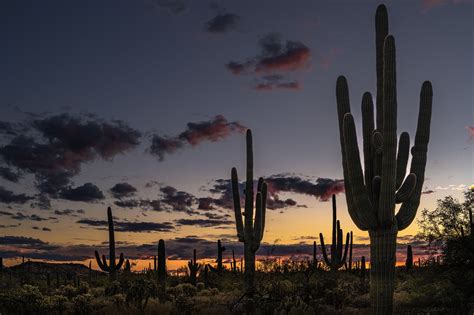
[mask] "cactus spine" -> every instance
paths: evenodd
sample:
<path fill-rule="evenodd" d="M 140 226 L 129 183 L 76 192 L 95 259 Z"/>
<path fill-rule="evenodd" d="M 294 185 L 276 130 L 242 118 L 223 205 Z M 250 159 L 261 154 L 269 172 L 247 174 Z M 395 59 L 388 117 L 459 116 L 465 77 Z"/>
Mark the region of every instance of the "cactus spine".
<path fill-rule="evenodd" d="M 346 79 L 342 76 L 338 77 L 336 90 L 340 137 L 347 204 L 350 216 L 358 228 L 369 232 L 370 241 L 371 277 L 370 295 L 373 309 L 375 314 L 391 314 L 393 310 L 393 298 L 396 244 L 397 233 L 409 226 L 415 217 L 420 200 L 421 192 L 423 186 L 430 127 L 432 98 L 431 82 L 425 81 L 421 89 L 418 122 L 414 145 L 411 150 L 412 158 L 410 173 L 405 179 L 410 143 L 408 133 L 404 132 L 400 135 L 397 154 L 397 116 L 395 54 L 395 38 L 388 34 L 388 18 L 385 6 L 381 5 L 377 8 L 376 19 L 376 62 L 377 84 L 376 109 L 376 126 L 374 122 L 372 96 L 368 91 L 364 94 L 362 102 L 363 146 L 365 172 L 362 171 L 354 120 L 350 110 L 349 95 Z M 396 203 L 402 203 L 399 211 L 395 216 L 395 207 Z"/>
<path fill-rule="evenodd" d="M 115 241 L 113 220 L 112 211 L 110 207 L 108 207 L 107 211 L 109 230 L 109 265 L 107 262 L 105 255 L 102 255 L 102 259 L 101 259 L 97 250 L 95 252 L 95 257 L 98 265 L 100 269 L 104 271 L 109 273 L 110 280 L 116 280 L 116 273 L 122 266 L 124 262 L 124 257 L 122 252 L 120 255 L 119 261 L 116 264 L 115 251 Z"/>
<path fill-rule="evenodd" d="M 254 292 L 255 262 L 255 254 L 259 247 L 264 234 L 267 191 L 266 184 L 261 177 L 258 181 L 255 205 L 255 221 L 254 218 L 254 194 L 253 171 L 253 159 L 252 136 L 251 130 L 248 129 L 246 135 L 246 157 L 247 163 L 246 168 L 245 201 L 245 227 L 242 218 L 240 199 L 239 184 L 236 167 L 232 168 L 231 176 L 232 180 L 232 187 L 235 217 L 236 221 L 237 236 L 239 241 L 244 243 L 245 275 L 244 273 L 245 283 L 245 288 L 247 296 L 252 296 Z"/>
<path fill-rule="evenodd" d="M 199 271 L 202 265 L 197 263 L 196 253 L 196 249 L 194 249 L 193 252 L 193 259 L 191 259 L 188 263 L 189 273 L 190 281 L 192 285 L 196 286 L 197 278 L 197 274 Z"/>
<path fill-rule="evenodd" d="M 336 199 L 335 195 L 332 195 L 333 220 L 332 225 L 332 242 L 330 250 L 331 254 L 331 259 L 329 259 L 327 253 L 323 235 L 324 234 L 320 233 L 320 239 L 322 252 L 324 260 L 326 264 L 331 270 L 336 271 L 344 265 L 346 261 L 350 235 L 351 234 L 347 233 L 346 238 L 346 243 L 345 248 L 343 254 L 343 232 L 340 226 L 340 222 L 337 218 L 337 214 Z"/>
<path fill-rule="evenodd" d="M 407 272 L 408 271 L 412 269 L 413 265 L 413 256 L 412 249 L 411 245 L 408 245 L 407 248 L 406 266 L 406 268 Z"/>

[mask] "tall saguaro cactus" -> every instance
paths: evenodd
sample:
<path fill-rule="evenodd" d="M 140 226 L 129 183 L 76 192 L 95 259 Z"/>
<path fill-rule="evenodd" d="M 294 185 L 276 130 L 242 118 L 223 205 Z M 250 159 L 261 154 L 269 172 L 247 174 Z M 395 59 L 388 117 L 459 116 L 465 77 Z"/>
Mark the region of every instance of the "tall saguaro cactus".
<path fill-rule="evenodd" d="M 321 248 L 324 260 L 326 264 L 331 270 L 336 271 L 345 265 L 350 237 L 350 233 L 347 233 L 346 238 L 346 243 L 343 254 L 343 232 L 340 226 L 340 222 L 337 218 L 337 214 L 336 199 L 335 195 L 332 195 L 333 220 L 332 225 L 332 241 L 330 250 L 331 254 L 331 258 L 329 260 L 327 253 L 323 235 L 321 232 L 320 235 Z"/>
<path fill-rule="evenodd" d="M 244 275 L 246 294 L 251 297 L 254 292 L 255 262 L 255 254 L 259 247 L 264 234 L 267 191 L 266 184 L 261 177 L 258 181 L 256 197 L 255 198 L 255 220 L 254 217 L 254 193 L 253 170 L 253 159 L 252 134 L 250 130 L 247 130 L 246 137 L 247 162 L 245 192 L 245 211 L 243 214 L 245 217 L 245 227 L 242 218 L 240 199 L 239 184 L 236 167 L 232 168 L 231 176 L 232 180 L 232 187 L 234 207 L 238 240 L 244 243 L 244 249 L 245 271 Z"/>
<path fill-rule="evenodd" d="M 95 257 L 98 265 L 100 269 L 104 271 L 109 273 L 110 280 L 116 280 L 116 272 L 121 269 L 122 265 L 124 262 L 124 257 L 122 252 L 117 263 L 116 264 L 115 251 L 115 241 L 113 220 L 112 211 L 110 207 L 108 207 L 107 211 L 109 230 L 109 265 L 107 262 L 105 255 L 102 255 L 102 259 L 101 259 L 97 250 L 95 252 Z"/>
<path fill-rule="evenodd" d="M 393 297 L 397 232 L 409 227 L 415 217 L 419 204 L 423 185 L 430 129 L 432 102 L 432 87 L 429 81 L 424 82 L 421 89 L 418 122 L 414 145 L 411 150 L 412 158 L 409 176 L 405 176 L 408 159 L 410 142 L 408 133 L 404 132 L 400 135 L 397 149 L 397 112 L 395 54 L 395 41 L 393 36 L 388 34 L 388 18 L 385 6 L 381 4 L 377 10 L 375 19 L 376 31 L 376 69 L 377 79 L 376 118 L 374 124 L 374 113 L 371 93 L 365 92 L 362 101 L 362 109 L 364 168 L 363 172 L 360 159 L 354 120 L 350 110 L 349 96 L 346 77 L 338 77 L 336 91 L 342 159 L 347 205 L 350 216 L 358 228 L 369 232 L 370 241 L 371 279 L 370 293 L 372 306 L 376 314 L 391 314 L 393 310 Z M 401 203 L 399 211 L 395 215 L 395 205 Z"/>

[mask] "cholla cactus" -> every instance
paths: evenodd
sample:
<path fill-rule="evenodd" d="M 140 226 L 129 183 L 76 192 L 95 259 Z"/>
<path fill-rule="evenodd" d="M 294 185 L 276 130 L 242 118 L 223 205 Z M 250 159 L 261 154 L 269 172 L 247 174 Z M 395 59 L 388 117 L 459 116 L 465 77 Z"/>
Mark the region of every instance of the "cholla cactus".
<path fill-rule="evenodd" d="M 239 184 L 236 167 L 232 168 L 231 176 L 234 207 L 238 240 L 244 244 L 245 273 L 244 273 L 246 293 L 248 296 L 252 296 L 254 292 L 255 262 L 255 254 L 259 247 L 264 234 L 267 191 L 266 183 L 260 178 L 257 185 L 257 191 L 255 199 L 255 220 L 254 217 L 254 193 L 253 170 L 253 160 L 252 133 L 248 128 L 246 135 L 247 157 L 246 181 L 245 188 L 245 211 L 242 215 L 240 200 Z M 241 216 L 245 215 L 245 226 Z"/>
<path fill-rule="evenodd" d="M 336 90 L 343 169 L 344 174 L 346 198 L 349 214 L 358 228 L 369 232 L 370 241 L 371 277 L 370 293 L 373 310 L 377 314 L 391 314 L 393 310 L 393 297 L 396 254 L 396 241 L 398 232 L 408 227 L 416 216 L 423 185 L 430 129 L 432 102 L 432 87 L 429 81 L 424 82 L 421 89 L 418 122 L 414 145 L 411 150 L 412 158 L 410 173 L 406 176 L 410 142 L 408 133 L 404 132 L 400 135 L 397 149 L 397 114 L 395 40 L 393 36 L 388 35 L 388 18 L 385 6 L 381 4 L 377 10 L 375 19 L 376 29 L 376 66 L 377 80 L 376 117 L 374 123 L 374 113 L 371 93 L 367 92 L 363 95 L 362 109 L 364 173 L 362 169 L 354 120 L 350 108 L 348 88 L 346 78 L 342 76 L 338 78 Z M 395 205 L 401 203 L 400 210 L 395 215 Z"/>
<path fill-rule="evenodd" d="M 101 259 L 97 250 L 95 252 L 95 257 L 98 265 L 100 269 L 104 271 L 109 273 L 110 280 L 116 280 L 116 272 L 121 269 L 122 265 L 124 262 L 124 257 L 122 252 L 120 255 L 119 261 L 116 264 L 115 251 L 115 244 L 114 229 L 112 211 L 110 207 L 108 207 L 107 211 L 109 230 L 109 265 L 107 262 L 105 255 L 102 255 L 102 259 Z"/>
<path fill-rule="evenodd" d="M 337 218 L 336 198 L 335 195 L 332 195 L 333 220 L 332 225 L 332 237 L 331 250 L 331 257 L 329 260 L 327 253 L 323 235 L 324 234 L 320 233 L 320 239 L 322 252 L 324 260 L 326 264 L 331 270 L 336 271 L 345 265 L 350 237 L 350 233 L 347 233 L 346 238 L 346 243 L 345 248 L 343 254 L 343 232 L 340 226 L 340 222 Z"/>

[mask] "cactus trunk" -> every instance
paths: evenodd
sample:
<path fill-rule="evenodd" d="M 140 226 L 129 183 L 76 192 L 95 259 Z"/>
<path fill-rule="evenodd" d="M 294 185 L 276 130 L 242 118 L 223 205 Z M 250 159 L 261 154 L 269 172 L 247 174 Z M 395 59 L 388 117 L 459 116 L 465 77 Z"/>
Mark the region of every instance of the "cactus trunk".
<path fill-rule="evenodd" d="M 369 231 L 370 241 L 370 253 L 371 257 L 370 272 L 370 295 L 372 301 L 377 301 L 373 307 L 374 314 L 391 314 L 393 307 L 393 296 L 395 271 L 396 253 L 396 244 L 397 232 L 392 230 L 382 229 L 383 230 Z"/>
<path fill-rule="evenodd" d="M 246 293 L 251 297 L 254 293 L 254 288 L 255 266 L 255 252 L 250 248 L 244 244 L 244 256 L 245 270 L 244 275 L 245 287 Z"/>

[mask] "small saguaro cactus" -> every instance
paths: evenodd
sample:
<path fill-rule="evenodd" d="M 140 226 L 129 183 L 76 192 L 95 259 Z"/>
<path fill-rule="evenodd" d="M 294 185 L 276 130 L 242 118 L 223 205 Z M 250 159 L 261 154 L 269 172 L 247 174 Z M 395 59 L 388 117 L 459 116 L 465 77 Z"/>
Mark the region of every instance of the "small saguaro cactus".
<path fill-rule="evenodd" d="M 327 253 L 323 235 L 324 234 L 320 233 L 321 251 L 322 249 L 323 258 L 326 264 L 332 271 L 336 271 L 345 265 L 350 237 L 349 231 L 346 236 L 346 242 L 345 247 L 343 253 L 343 232 L 340 226 L 340 222 L 337 218 L 336 198 L 334 194 L 332 197 L 333 220 L 332 225 L 332 241 L 330 250 L 331 254 L 331 258 L 329 260 Z"/>
<path fill-rule="evenodd" d="M 366 271 L 366 263 L 365 256 L 362 256 L 361 260 L 361 264 L 360 271 L 362 277 L 365 277 Z"/>
<path fill-rule="evenodd" d="M 108 207 L 107 211 L 109 230 L 109 265 L 107 262 L 105 255 L 102 255 L 102 259 L 101 259 L 97 250 L 95 252 L 95 257 L 98 265 L 100 269 L 104 271 L 109 273 L 110 280 L 116 280 L 116 272 L 121 269 L 122 265 L 124 262 L 124 257 L 122 252 L 118 261 L 116 264 L 115 251 L 115 241 L 113 220 L 112 211 L 110 207 Z"/>
<path fill-rule="evenodd" d="M 157 270 L 157 256 L 155 255 L 153 256 L 154 260 L 153 271 L 156 272 Z"/>
<path fill-rule="evenodd" d="M 266 210 L 267 186 L 262 177 L 258 179 L 257 190 L 255 201 L 255 220 L 254 217 L 254 192 L 253 169 L 253 159 L 252 136 L 251 130 L 248 129 L 246 135 L 246 158 L 247 162 L 246 169 L 246 181 L 244 193 L 245 195 L 245 212 L 242 214 L 241 210 L 239 184 L 236 167 L 232 168 L 231 174 L 233 199 L 237 233 L 238 240 L 244 243 L 244 248 L 245 270 L 244 274 L 246 295 L 252 296 L 254 292 L 255 262 L 255 255 L 260 246 L 260 243 L 264 235 Z M 245 226 L 241 216 L 245 215 Z"/>
<path fill-rule="evenodd" d="M 218 254 L 217 263 L 217 271 L 219 272 L 223 271 L 223 253 L 225 250 L 225 246 L 222 246 L 221 244 L 221 240 L 218 240 L 217 245 Z"/>
<path fill-rule="evenodd" d="M 413 265 L 413 259 L 412 246 L 410 245 L 408 245 L 407 248 L 406 266 L 406 268 L 407 272 L 408 271 L 412 269 Z"/>
<path fill-rule="evenodd" d="M 3 271 L 3 257 L 0 257 L 0 272 Z"/>
<path fill-rule="evenodd" d="M 353 244 L 353 233 L 351 230 L 350 234 L 350 238 L 349 253 L 348 264 L 348 268 L 347 268 L 350 272 L 352 269 L 352 260 Z"/>
<path fill-rule="evenodd" d="M 318 264 L 317 257 L 317 246 L 316 241 L 313 241 L 313 245 L 312 260 L 312 265 L 313 269 L 317 269 Z"/>
<path fill-rule="evenodd" d="M 198 264 L 197 261 L 196 253 L 196 249 L 194 249 L 193 252 L 193 259 L 192 259 L 188 262 L 189 276 L 190 281 L 192 285 L 196 286 L 197 276 L 198 273 L 201 267 L 201 264 Z"/>
<path fill-rule="evenodd" d="M 124 270 L 124 272 L 129 273 L 131 272 L 131 265 L 129 259 L 127 259 L 125 263 Z"/>
<path fill-rule="evenodd" d="M 359 229 L 369 232 L 370 242 L 370 293 L 371 305 L 375 314 L 392 314 L 396 255 L 396 242 L 398 232 L 407 228 L 415 218 L 423 187 L 429 137 L 432 106 L 432 87 L 430 81 L 425 81 L 421 88 L 418 121 L 414 144 L 411 150 L 412 157 L 410 172 L 406 177 L 406 171 L 409 158 L 410 146 L 409 134 L 405 131 L 399 135 L 397 147 L 397 112 L 396 59 L 395 38 L 388 33 L 388 15 L 385 5 L 379 5 L 375 16 L 376 70 L 377 85 L 376 98 L 376 114 L 375 119 L 372 96 L 369 92 L 364 93 L 362 100 L 362 126 L 364 162 L 364 172 L 361 163 L 354 120 L 350 110 L 349 93 L 346 77 L 341 76 L 337 79 L 336 94 L 345 191 L 348 210 L 352 220 Z M 396 214 L 396 204 L 402 204 Z"/>
<path fill-rule="evenodd" d="M 233 273 L 237 273 L 237 262 L 236 262 L 234 250 L 232 250 L 232 269 Z"/>

